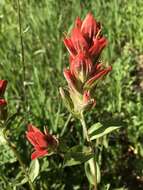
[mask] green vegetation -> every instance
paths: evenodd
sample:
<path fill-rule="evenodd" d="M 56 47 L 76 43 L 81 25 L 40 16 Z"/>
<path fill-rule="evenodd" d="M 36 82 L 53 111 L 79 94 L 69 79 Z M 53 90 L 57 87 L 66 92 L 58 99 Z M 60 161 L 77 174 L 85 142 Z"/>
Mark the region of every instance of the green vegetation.
<path fill-rule="evenodd" d="M 86 114 L 86 120 L 89 125 L 99 122 L 107 126 L 113 126 L 118 125 L 122 126 L 120 129 L 96 141 L 98 160 L 101 170 L 102 180 L 100 186 L 100 190 L 143 190 L 143 96 L 143 89 L 143 0 L 45 0 L 20 0 L 22 33 L 24 46 L 25 77 L 23 71 L 23 65 L 21 57 L 21 48 L 18 15 L 18 7 L 17 0 L 0 0 L 0 79 L 4 79 L 8 80 L 8 87 L 6 92 L 9 114 L 20 113 L 17 117 L 12 120 L 10 127 L 12 141 L 16 144 L 17 149 L 21 155 L 26 166 L 30 166 L 30 156 L 32 149 L 25 137 L 26 127 L 28 123 L 32 123 L 41 128 L 46 125 L 50 132 L 56 135 L 60 134 L 69 116 L 68 112 L 64 106 L 59 93 L 59 87 L 66 84 L 63 74 L 63 68 L 68 65 L 68 53 L 63 43 L 63 39 L 66 32 L 70 32 L 73 22 L 78 15 L 82 18 L 90 11 L 94 14 L 95 18 L 101 22 L 103 26 L 103 33 L 108 39 L 109 43 L 107 48 L 103 51 L 102 60 L 113 67 L 112 71 L 100 85 L 95 93 L 97 104 L 90 115 Z M 62 158 L 56 156 L 39 159 L 40 167 L 40 171 L 34 183 L 38 190 L 71 190 L 90 189 L 87 178 L 84 173 L 83 165 L 62 168 Z M 29 188 L 27 183 L 24 179 L 18 162 L 0 134 L 0 190 L 26 190 Z M 63 137 L 70 147 L 80 143 L 82 129 L 78 120 L 72 118 L 67 124 Z M 24 78 L 25 91 L 23 91 L 23 80 Z M 23 117 L 19 117 L 22 113 Z"/>

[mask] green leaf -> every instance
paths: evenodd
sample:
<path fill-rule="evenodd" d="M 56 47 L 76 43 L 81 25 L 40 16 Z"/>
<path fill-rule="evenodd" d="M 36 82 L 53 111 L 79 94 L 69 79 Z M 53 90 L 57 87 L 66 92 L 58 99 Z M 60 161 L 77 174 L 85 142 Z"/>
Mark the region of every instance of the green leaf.
<path fill-rule="evenodd" d="M 93 132 L 103 126 L 102 125 L 102 124 L 98 122 L 98 123 L 95 124 L 91 126 L 88 130 L 88 134 L 92 134 Z"/>
<path fill-rule="evenodd" d="M 32 160 L 30 166 L 29 171 L 29 175 L 32 182 L 35 180 L 39 173 L 40 166 L 39 163 L 38 159 L 34 159 L 36 160 Z"/>
<path fill-rule="evenodd" d="M 4 145 L 0 145 L 0 166 L 5 164 L 8 163 L 12 163 L 16 162 L 16 158 L 13 152 L 10 147 L 6 144 L 2 144 Z"/>
<path fill-rule="evenodd" d="M 78 145 L 73 147 L 65 154 L 64 163 L 65 168 L 67 166 L 72 166 L 81 164 L 87 161 L 93 157 L 93 152 L 92 154 L 89 150 L 89 148 L 80 146 L 81 145 Z"/>
<path fill-rule="evenodd" d="M 97 162 L 96 161 L 96 166 L 97 178 L 97 183 L 100 183 L 101 179 L 100 167 L 99 166 Z"/>
<path fill-rule="evenodd" d="M 5 164 L 8 163 L 12 163 L 16 162 L 16 158 L 13 152 L 9 146 L 8 145 L 3 135 L 3 133 L 1 129 L 0 130 L 0 166 Z"/>
<path fill-rule="evenodd" d="M 95 185 L 95 177 L 97 177 L 96 181 L 97 179 L 97 184 L 100 183 L 101 179 L 100 169 L 98 164 L 96 161 L 96 175 L 98 176 L 95 176 L 94 163 L 93 157 L 92 159 L 91 159 L 85 163 L 85 172 L 90 184 Z"/>
<path fill-rule="evenodd" d="M 104 126 L 100 123 L 97 123 L 93 125 L 89 128 L 88 133 L 90 137 L 90 140 L 94 140 L 103 136 L 115 130 L 120 128 L 122 126 L 110 126 L 106 127 Z"/>

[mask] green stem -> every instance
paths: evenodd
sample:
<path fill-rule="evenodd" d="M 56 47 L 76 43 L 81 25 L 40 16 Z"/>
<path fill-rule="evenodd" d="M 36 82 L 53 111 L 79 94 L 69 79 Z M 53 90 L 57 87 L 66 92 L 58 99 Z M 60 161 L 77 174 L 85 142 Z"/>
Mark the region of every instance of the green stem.
<path fill-rule="evenodd" d="M 85 140 L 85 137 L 89 145 L 94 156 L 93 158 L 94 166 L 95 175 L 94 184 L 94 189 L 92 190 L 97 190 L 97 176 L 96 165 L 95 152 L 94 147 L 92 143 L 88 134 L 87 128 L 83 113 L 81 115 L 81 119 L 80 119 L 83 129 L 83 136 Z"/>
<path fill-rule="evenodd" d="M 16 149 L 16 146 L 8 140 L 7 135 L 6 137 L 6 132 L 7 131 L 3 130 L 3 134 L 4 138 L 6 141 L 9 147 L 10 147 L 18 161 L 22 168 L 23 172 L 24 172 L 29 184 L 29 186 L 31 190 L 35 190 L 34 186 L 30 178 L 28 173 L 27 173 L 25 165 L 22 160 L 19 154 Z"/>
<path fill-rule="evenodd" d="M 82 115 L 81 121 L 80 119 L 83 129 L 83 135 L 84 139 L 86 139 L 89 143 L 90 141 L 88 134 L 86 125 L 83 114 Z"/>

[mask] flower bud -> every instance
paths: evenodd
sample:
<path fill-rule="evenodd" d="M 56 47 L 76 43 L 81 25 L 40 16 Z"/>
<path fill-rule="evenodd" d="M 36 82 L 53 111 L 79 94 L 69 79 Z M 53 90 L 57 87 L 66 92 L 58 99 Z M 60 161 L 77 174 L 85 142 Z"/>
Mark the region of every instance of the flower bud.
<path fill-rule="evenodd" d="M 94 107 L 95 107 L 96 103 L 95 99 L 91 98 L 90 93 L 89 91 L 84 91 L 83 98 L 83 111 L 88 110 Z"/>

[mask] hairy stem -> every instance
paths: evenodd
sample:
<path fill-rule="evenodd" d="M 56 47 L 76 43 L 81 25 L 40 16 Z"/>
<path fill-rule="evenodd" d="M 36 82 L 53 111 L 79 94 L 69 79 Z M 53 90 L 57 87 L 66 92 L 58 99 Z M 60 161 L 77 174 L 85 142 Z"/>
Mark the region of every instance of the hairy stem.
<path fill-rule="evenodd" d="M 94 147 L 89 137 L 86 124 L 83 113 L 82 112 L 81 119 L 80 119 L 83 129 L 83 137 L 86 138 L 87 141 L 89 145 L 94 156 L 93 158 L 94 166 L 95 175 L 94 184 L 94 189 L 92 190 L 97 190 L 97 176 L 96 165 L 95 152 Z"/>

